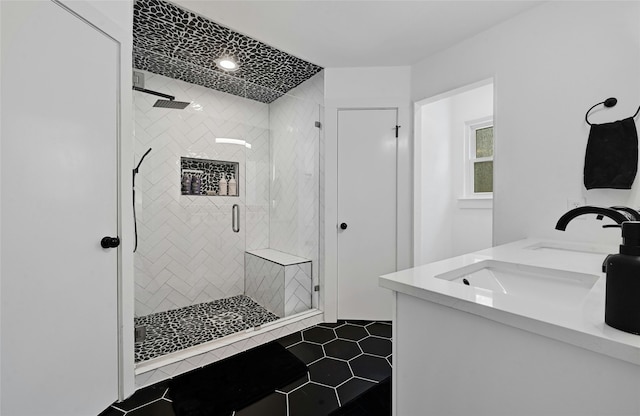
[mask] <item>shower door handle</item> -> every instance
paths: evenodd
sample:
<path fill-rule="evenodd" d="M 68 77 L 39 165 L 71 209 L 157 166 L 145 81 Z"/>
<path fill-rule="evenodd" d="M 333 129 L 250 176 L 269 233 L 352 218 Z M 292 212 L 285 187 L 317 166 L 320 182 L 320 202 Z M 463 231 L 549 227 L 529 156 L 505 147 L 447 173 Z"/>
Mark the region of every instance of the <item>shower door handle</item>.
<path fill-rule="evenodd" d="M 240 230 L 240 225 L 239 208 L 238 204 L 234 204 L 232 207 L 232 230 L 237 234 Z"/>

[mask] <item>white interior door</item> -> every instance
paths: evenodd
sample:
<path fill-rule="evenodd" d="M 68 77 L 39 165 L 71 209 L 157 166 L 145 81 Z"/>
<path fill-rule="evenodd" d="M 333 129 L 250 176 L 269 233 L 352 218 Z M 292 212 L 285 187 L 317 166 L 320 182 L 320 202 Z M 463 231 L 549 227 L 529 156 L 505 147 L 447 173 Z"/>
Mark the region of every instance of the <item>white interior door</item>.
<path fill-rule="evenodd" d="M 343 319 L 388 320 L 392 317 L 392 292 L 378 286 L 378 279 L 380 275 L 396 271 L 396 149 L 395 127 L 397 123 L 397 109 L 338 110 L 338 318 Z"/>
<path fill-rule="evenodd" d="M 1 356 L 2 415 L 96 415 L 117 398 L 118 374 L 117 276 L 118 270 L 118 249 L 103 249 L 99 243 L 103 237 L 117 235 L 117 170 L 119 75 L 119 44 L 86 21 L 59 4 L 47 1 L 29 2 L 2 1 L 1 225 L 2 275 L 1 308 L 2 325 Z"/>

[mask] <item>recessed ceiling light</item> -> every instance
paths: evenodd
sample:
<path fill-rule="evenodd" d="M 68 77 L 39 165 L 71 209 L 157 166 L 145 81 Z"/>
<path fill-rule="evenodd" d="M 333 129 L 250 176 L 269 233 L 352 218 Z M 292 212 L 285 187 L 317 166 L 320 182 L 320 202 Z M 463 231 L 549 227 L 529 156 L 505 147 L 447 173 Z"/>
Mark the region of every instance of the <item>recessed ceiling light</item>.
<path fill-rule="evenodd" d="M 227 57 L 223 58 L 220 58 L 215 60 L 216 63 L 219 68 L 224 70 L 227 71 L 234 71 L 238 69 L 239 67 L 237 63 L 232 59 Z"/>

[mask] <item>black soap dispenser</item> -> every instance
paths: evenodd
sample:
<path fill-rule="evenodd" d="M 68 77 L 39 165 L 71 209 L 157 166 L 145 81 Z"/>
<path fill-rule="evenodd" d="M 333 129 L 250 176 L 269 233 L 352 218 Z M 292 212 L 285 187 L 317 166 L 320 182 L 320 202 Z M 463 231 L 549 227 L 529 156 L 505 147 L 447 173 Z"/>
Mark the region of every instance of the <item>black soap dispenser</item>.
<path fill-rule="evenodd" d="M 627 332 L 640 335 L 640 221 L 622 222 L 622 236 L 623 240 L 619 254 L 609 255 L 606 260 L 606 287 L 605 310 L 605 323 L 614 328 Z"/>

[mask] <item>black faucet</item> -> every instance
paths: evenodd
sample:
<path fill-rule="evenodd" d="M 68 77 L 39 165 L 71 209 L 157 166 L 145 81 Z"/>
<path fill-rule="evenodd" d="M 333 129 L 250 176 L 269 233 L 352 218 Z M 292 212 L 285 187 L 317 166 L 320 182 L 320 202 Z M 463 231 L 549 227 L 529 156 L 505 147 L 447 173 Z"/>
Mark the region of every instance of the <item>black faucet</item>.
<path fill-rule="evenodd" d="M 565 231 L 567 226 L 570 221 L 579 216 L 586 214 L 594 214 L 598 215 L 598 218 L 607 217 L 613 220 L 618 224 L 622 224 L 623 222 L 635 220 L 635 214 L 640 218 L 640 213 L 630 208 L 624 207 L 611 207 L 611 208 L 592 206 L 582 206 L 572 209 L 561 216 L 557 223 L 555 228 L 558 230 Z M 634 214 L 628 211 L 629 210 L 634 211 Z"/>
<path fill-rule="evenodd" d="M 622 206 L 613 206 L 609 208 L 593 206 L 583 206 L 571 210 L 564 214 L 558 221 L 555 228 L 559 230 L 565 231 L 569 222 L 580 215 L 589 214 L 596 214 L 598 220 L 602 220 L 605 216 L 614 220 L 618 224 L 614 225 L 604 225 L 603 228 L 616 227 L 621 227 L 623 222 L 634 221 L 640 221 L 640 214 L 638 211 L 628 207 Z M 611 255 L 608 255 L 604 260 L 602 267 L 602 271 L 604 274 L 607 270 L 607 262 Z"/>
<path fill-rule="evenodd" d="M 611 208 L 618 211 L 625 212 L 630 215 L 632 221 L 640 221 L 640 212 L 634 209 L 624 206 L 612 206 Z"/>
<path fill-rule="evenodd" d="M 611 208 L 618 211 L 625 212 L 630 215 L 631 220 L 636 221 L 640 221 L 640 212 L 634 209 L 624 206 L 613 206 L 609 208 Z M 596 217 L 596 219 L 601 220 L 605 217 L 599 213 Z M 611 225 L 607 226 L 603 226 L 603 228 L 616 227 L 618 227 L 618 225 Z"/>

